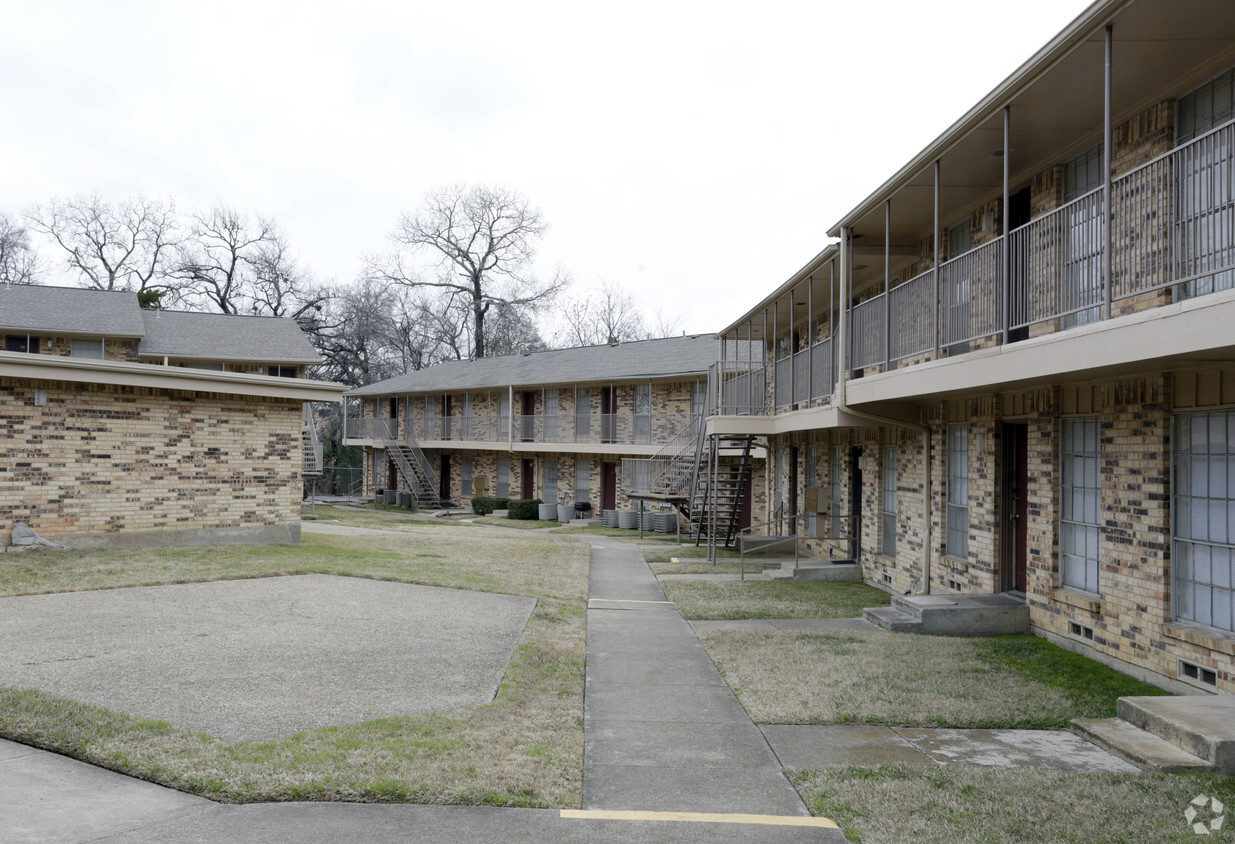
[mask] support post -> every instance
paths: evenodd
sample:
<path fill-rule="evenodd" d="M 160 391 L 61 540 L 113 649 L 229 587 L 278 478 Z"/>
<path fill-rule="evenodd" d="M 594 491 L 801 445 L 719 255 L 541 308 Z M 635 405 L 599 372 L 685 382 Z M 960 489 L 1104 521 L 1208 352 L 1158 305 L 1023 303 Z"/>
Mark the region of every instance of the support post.
<path fill-rule="evenodd" d="M 934 273 L 933 284 L 934 290 L 932 312 L 934 359 L 938 360 L 940 355 L 939 328 L 939 315 L 941 307 L 940 298 L 941 276 L 940 257 L 940 181 L 941 164 L 940 159 L 936 159 L 934 163 L 933 234 L 933 259 Z"/>
<path fill-rule="evenodd" d="M 1010 296 L 1011 288 L 1010 269 L 1011 265 L 1010 256 L 1011 245 L 1009 219 L 1010 185 L 1010 105 L 1005 105 L 1003 112 L 1002 201 L 1001 218 L 1003 240 L 1002 257 L 1002 312 L 1002 344 L 1007 345 L 1009 334 Z"/>
<path fill-rule="evenodd" d="M 888 371 L 890 364 L 890 311 L 891 307 L 890 298 L 890 235 L 891 213 L 891 202 L 890 198 L 885 201 L 885 269 L 884 320 L 884 372 Z"/>
<path fill-rule="evenodd" d="M 808 383 L 806 400 L 809 405 L 814 398 L 813 393 L 814 389 L 813 374 L 813 347 L 815 343 L 815 331 L 812 323 L 813 315 L 813 274 L 808 277 L 807 292 L 807 342 L 806 346 L 808 354 L 807 360 L 808 368 Z"/>
<path fill-rule="evenodd" d="M 1112 217 L 1112 177 L 1111 172 L 1112 116 L 1113 24 L 1107 24 L 1105 28 L 1104 116 L 1103 166 L 1104 170 L 1103 211 L 1104 249 L 1102 262 L 1105 299 L 1105 318 L 1110 320 L 1113 300 L 1112 245 L 1111 221 Z"/>

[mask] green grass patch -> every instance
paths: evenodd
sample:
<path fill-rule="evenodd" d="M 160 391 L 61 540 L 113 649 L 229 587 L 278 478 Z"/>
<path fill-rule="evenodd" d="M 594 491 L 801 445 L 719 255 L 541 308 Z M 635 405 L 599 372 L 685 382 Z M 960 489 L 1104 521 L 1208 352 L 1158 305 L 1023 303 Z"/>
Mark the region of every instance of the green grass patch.
<path fill-rule="evenodd" d="M 639 531 L 627 529 L 598 526 L 577 526 L 575 527 L 563 527 L 551 532 L 555 534 L 604 536 L 609 537 L 626 539 L 634 541 L 659 541 L 676 543 L 676 535 L 659 535 L 645 531 L 642 540 L 639 537 Z"/>
<path fill-rule="evenodd" d="M 307 534 L 299 546 L 241 546 L 84 551 L 34 551 L 0 556 L 0 596 L 308 573 L 345 575 L 536 597 L 538 603 L 522 634 L 495 700 L 484 706 L 335 726 L 274 740 L 226 742 L 161 721 L 138 718 L 34 690 L 0 687 L 0 736 L 224 802 L 321 800 L 445 803 L 577 808 L 582 794 L 584 658 L 588 555 L 584 545 L 544 536 L 478 531 L 455 532 L 410 525 L 403 533 L 350 537 Z"/>
<path fill-rule="evenodd" d="M 882 766 L 875 768 L 842 768 L 794 772 L 790 777 L 813 813 L 836 821 L 851 841 L 879 844 L 886 842 L 948 842 L 1041 841 L 1087 844 L 1103 842 L 1189 842 L 1214 839 L 1198 837 L 1183 815 L 1195 795 L 1217 797 L 1227 808 L 1227 821 L 1235 798 L 1235 778 L 1212 775 L 1167 775 L 1064 772 L 1037 768 L 1001 768 L 956 764 L 932 768 L 917 766 Z M 1219 834 L 1229 838 L 1225 828 Z"/>
<path fill-rule="evenodd" d="M 663 581 L 661 585 L 668 599 L 676 604 L 683 618 L 694 620 L 724 620 L 766 618 L 859 618 L 863 607 L 888 605 L 890 599 L 887 593 L 858 582 L 732 581 Z"/>
<path fill-rule="evenodd" d="M 476 524 L 492 525 L 523 530 L 534 529 L 553 528 L 560 527 L 561 523 L 556 521 L 528 520 L 523 520 L 507 518 L 485 517 L 478 517 L 471 521 Z"/>
<path fill-rule="evenodd" d="M 1166 694 L 1161 690 L 1033 636 L 972 638 L 890 635 L 882 631 L 703 631 L 699 638 L 756 723 L 872 724 L 917 727 L 988 728 L 1066 728 L 1075 717 L 1113 717 L 1120 696 Z"/>
<path fill-rule="evenodd" d="M 706 561 L 708 550 L 706 546 L 696 546 L 692 544 L 684 544 L 671 547 L 656 546 L 641 548 L 645 561 L 650 564 L 657 563 L 669 563 L 670 558 L 702 560 Z M 724 548 L 720 548 L 715 550 L 715 557 L 719 560 L 740 558 L 739 552 Z M 757 558 L 748 558 L 748 567 L 753 567 L 761 564 Z"/>

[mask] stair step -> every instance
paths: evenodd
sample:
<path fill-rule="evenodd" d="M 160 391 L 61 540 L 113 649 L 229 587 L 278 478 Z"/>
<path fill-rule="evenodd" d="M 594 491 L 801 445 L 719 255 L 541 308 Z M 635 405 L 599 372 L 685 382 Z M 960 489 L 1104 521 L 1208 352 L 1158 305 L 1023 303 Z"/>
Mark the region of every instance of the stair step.
<path fill-rule="evenodd" d="M 915 628 L 915 632 L 931 635 L 957 636 L 996 635 L 1027 632 L 1029 625 L 1028 608 L 1024 601 L 1002 594 L 963 595 L 953 594 L 934 594 L 930 595 L 894 595 L 891 599 L 891 607 L 921 621 L 921 627 Z"/>
<path fill-rule="evenodd" d="M 1195 772 L 1213 770 L 1211 763 L 1190 753 L 1158 736 L 1137 727 L 1120 718 L 1076 718 L 1071 723 L 1074 732 L 1144 770 L 1167 773 Z"/>
<path fill-rule="evenodd" d="M 882 628 L 891 632 L 909 632 L 921 626 L 921 620 L 909 614 L 891 607 L 875 607 L 862 609 L 864 618 Z"/>
<path fill-rule="evenodd" d="M 1212 765 L 1222 773 L 1235 774 L 1235 695 L 1189 695 L 1185 696 L 1136 696 L 1120 698 L 1117 703 L 1117 715 L 1134 727 L 1145 731 Z"/>

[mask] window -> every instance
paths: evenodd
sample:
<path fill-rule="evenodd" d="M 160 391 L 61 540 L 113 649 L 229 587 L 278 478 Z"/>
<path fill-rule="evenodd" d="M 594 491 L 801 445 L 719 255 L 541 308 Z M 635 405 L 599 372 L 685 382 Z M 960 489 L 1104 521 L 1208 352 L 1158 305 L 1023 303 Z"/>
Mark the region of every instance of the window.
<path fill-rule="evenodd" d="M 882 554 L 893 557 L 896 552 L 897 514 L 897 448 L 886 446 L 883 450 L 882 484 Z"/>
<path fill-rule="evenodd" d="M 1104 237 L 1102 215 L 1103 199 L 1100 195 L 1070 205 L 1065 211 L 1062 278 L 1062 310 L 1073 312 L 1064 315 L 1063 326 L 1068 327 L 1091 323 L 1100 319 L 1103 280 L 1101 259 Z M 1104 147 L 1099 143 L 1064 164 L 1064 202 L 1069 203 L 1103 186 Z"/>
<path fill-rule="evenodd" d="M 464 455 L 461 459 L 461 478 L 462 490 L 464 495 L 471 495 L 474 490 L 473 457 Z"/>
<path fill-rule="evenodd" d="M 187 368 L 193 368 L 201 370 L 214 371 L 224 371 L 224 364 L 221 362 L 204 362 L 198 361 L 196 362 L 189 362 L 186 364 Z"/>
<path fill-rule="evenodd" d="M 575 397 L 575 431 L 576 439 L 585 441 L 590 436 L 591 392 L 590 388 L 576 388 Z"/>
<path fill-rule="evenodd" d="M 40 338 L 27 335 L 8 335 L 5 339 L 5 351 L 9 352 L 28 353 L 39 354 Z"/>
<path fill-rule="evenodd" d="M 384 463 L 384 452 L 381 450 L 373 450 L 372 473 L 373 484 L 376 489 L 385 489 L 385 483 L 382 477 L 382 471 Z"/>
<path fill-rule="evenodd" d="M 589 461 L 582 459 L 576 459 L 575 464 L 575 502 L 582 502 L 590 501 L 590 466 Z"/>
<path fill-rule="evenodd" d="M 546 503 L 557 503 L 558 499 L 558 462 L 556 458 L 545 458 L 543 463 L 544 469 L 544 482 L 543 501 Z"/>
<path fill-rule="evenodd" d="M 279 365 L 271 365 L 267 367 L 267 375 L 271 376 L 293 378 L 298 377 L 297 367 L 293 366 Z"/>
<path fill-rule="evenodd" d="M 556 442 L 558 437 L 558 391 L 554 389 L 546 389 L 543 396 L 544 412 L 544 437 L 547 442 Z"/>
<path fill-rule="evenodd" d="M 833 447 L 830 474 L 831 537 L 836 538 L 842 537 L 842 519 L 844 507 L 844 494 L 843 475 L 844 455 L 842 446 Z"/>
<path fill-rule="evenodd" d="M 968 487 L 969 455 L 968 448 L 969 426 L 955 425 L 947 429 L 947 472 L 946 553 L 955 558 L 966 559 L 968 555 Z"/>
<path fill-rule="evenodd" d="M 1223 131 L 1178 149 L 1175 170 L 1177 174 L 1178 237 L 1176 278 L 1190 279 L 1177 288 L 1182 299 L 1228 289 L 1235 285 L 1235 236 L 1231 235 L 1235 220 L 1235 197 L 1231 182 L 1234 171 L 1235 142 L 1230 131 Z M 1235 112 L 1232 70 L 1228 70 L 1177 101 L 1177 142 L 1183 144 L 1230 121 Z"/>
<path fill-rule="evenodd" d="M 473 406 L 473 397 L 472 393 L 468 392 L 464 394 L 463 419 L 463 432 L 462 434 L 464 439 L 471 439 L 474 432 L 473 417 L 474 413 Z"/>
<path fill-rule="evenodd" d="M 1235 474 L 1235 412 L 1223 412 L 1176 415 L 1174 421 L 1172 468 L 1172 555 L 1174 570 L 1174 604 L 1176 617 L 1235 633 L 1235 573 L 1232 569 L 1235 556 Z"/>
<path fill-rule="evenodd" d="M 634 434 L 637 442 L 642 443 L 650 442 L 652 431 L 651 388 L 650 384 L 644 384 L 634 386 Z"/>
<path fill-rule="evenodd" d="M 707 384 L 703 381 L 697 381 L 693 384 L 691 409 L 692 417 L 692 429 L 691 434 L 692 438 L 697 437 L 705 412 Z"/>
<path fill-rule="evenodd" d="M 501 498 L 505 498 L 509 497 L 509 457 L 505 455 L 499 455 L 497 458 L 497 468 L 496 497 Z"/>
<path fill-rule="evenodd" d="M 423 398 L 425 411 L 425 438 L 431 440 L 440 439 L 440 429 L 437 417 L 436 396 L 427 395 Z"/>
<path fill-rule="evenodd" d="M 103 338 L 92 339 L 80 338 L 75 338 L 71 340 L 71 356 L 83 358 L 104 359 L 104 342 Z"/>
<path fill-rule="evenodd" d="M 510 434 L 510 416 L 511 412 L 510 399 L 509 395 L 505 393 L 500 393 L 498 399 L 498 432 L 499 438 L 506 437 Z"/>
<path fill-rule="evenodd" d="M 963 272 L 965 262 L 956 266 L 958 270 L 949 274 L 945 294 L 947 307 L 946 314 L 945 337 L 949 339 L 966 338 L 971 332 L 971 304 L 972 294 L 970 278 Z M 948 229 L 948 260 L 950 261 L 972 250 L 972 236 L 971 221 L 965 220 Z M 947 346 L 948 355 L 963 354 L 969 350 L 968 339 L 961 339 Z"/>
<path fill-rule="evenodd" d="M 1100 460 L 1099 419 L 1062 419 L 1060 449 L 1061 474 L 1060 493 L 1060 548 L 1062 585 L 1095 594 L 1099 592 L 1100 482 Z"/>

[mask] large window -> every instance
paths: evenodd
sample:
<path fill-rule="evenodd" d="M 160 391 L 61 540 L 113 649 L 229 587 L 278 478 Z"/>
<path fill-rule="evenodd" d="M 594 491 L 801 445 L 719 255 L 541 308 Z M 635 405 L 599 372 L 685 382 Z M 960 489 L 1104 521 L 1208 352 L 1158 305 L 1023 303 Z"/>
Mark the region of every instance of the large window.
<path fill-rule="evenodd" d="M 441 439 L 440 432 L 440 428 L 437 417 L 437 404 L 436 397 L 431 395 L 427 395 L 423 397 L 424 404 L 425 428 L 425 438 L 429 440 L 434 440 Z"/>
<path fill-rule="evenodd" d="M 575 389 L 575 429 L 576 441 L 586 441 L 590 436 L 591 392 L 590 388 L 584 387 Z"/>
<path fill-rule="evenodd" d="M 1100 319 L 1103 281 L 1101 257 L 1104 238 L 1101 195 L 1067 206 L 1064 234 L 1062 307 L 1070 312 L 1064 316 L 1064 326 L 1069 327 L 1094 322 Z M 1098 143 L 1064 165 L 1064 202 L 1069 203 L 1103 186 L 1104 147 Z"/>
<path fill-rule="evenodd" d="M 831 521 L 830 530 L 832 538 L 839 538 L 843 536 L 842 529 L 842 518 L 844 514 L 844 452 L 842 447 L 838 446 L 833 448 L 829 479 L 830 485 L 830 515 Z"/>
<path fill-rule="evenodd" d="M 463 456 L 461 459 L 461 481 L 463 494 L 468 496 L 472 495 L 474 489 L 473 460 L 472 456 Z"/>
<path fill-rule="evenodd" d="M 1235 573 L 1232 569 L 1235 543 L 1235 412 L 1227 412 L 1177 415 L 1174 420 L 1172 503 L 1173 524 L 1172 555 L 1174 570 L 1174 612 L 1178 618 L 1234 632 Z"/>
<path fill-rule="evenodd" d="M 897 448 L 886 446 L 883 450 L 882 481 L 882 554 L 893 557 L 896 552 L 897 518 Z"/>
<path fill-rule="evenodd" d="M 1235 237 L 1232 233 L 1235 222 L 1235 192 L 1232 185 L 1235 140 L 1228 129 L 1210 135 L 1180 150 L 1177 156 L 1178 257 L 1177 278 L 1188 279 L 1178 290 L 1183 298 L 1229 289 L 1235 284 Z M 1183 144 L 1227 123 L 1235 116 L 1235 88 L 1231 69 L 1179 99 L 1177 106 L 1177 142 Z"/>
<path fill-rule="evenodd" d="M 471 439 L 474 433 L 473 414 L 474 416 L 473 395 L 470 391 L 464 394 L 463 419 L 463 430 L 462 435 L 464 439 Z"/>
<path fill-rule="evenodd" d="M 548 442 L 556 442 L 558 438 L 558 391 L 554 389 L 546 389 L 543 396 L 544 426 L 544 439 Z"/>
<path fill-rule="evenodd" d="M 968 558 L 969 518 L 968 506 L 969 474 L 969 427 L 955 424 L 947 429 L 947 473 L 946 552 L 949 556 L 961 559 Z"/>
<path fill-rule="evenodd" d="M 636 442 L 645 443 L 650 441 L 652 431 L 651 386 L 647 384 L 634 386 L 634 431 Z"/>
<path fill-rule="evenodd" d="M 510 433 L 510 423 L 511 409 L 510 398 L 507 393 L 500 393 L 498 399 L 498 432 L 499 438 L 506 438 Z"/>
<path fill-rule="evenodd" d="M 542 500 L 546 503 L 558 504 L 558 462 L 556 458 L 545 458 L 543 463 L 544 469 L 544 487 Z"/>
<path fill-rule="evenodd" d="M 497 468 L 496 497 L 501 498 L 505 498 L 509 497 L 509 476 L 510 470 L 509 457 L 505 455 L 499 455 L 497 458 Z"/>
<path fill-rule="evenodd" d="M 1060 544 L 1062 585 L 1093 593 L 1099 593 L 1100 485 L 1100 424 L 1098 419 L 1062 419 L 1060 447 L 1061 479 L 1060 488 Z"/>
<path fill-rule="evenodd" d="M 75 338 L 71 340 L 71 356 L 76 357 L 99 359 L 104 359 L 104 340 L 101 338 L 94 339 L 82 338 Z"/>
<path fill-rule="evenodd" d="M 585 502 L 590 501 L 590 462 L 585 459 L 579 458 L 575 460 L 575 502 Z"/>

